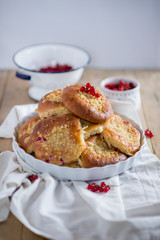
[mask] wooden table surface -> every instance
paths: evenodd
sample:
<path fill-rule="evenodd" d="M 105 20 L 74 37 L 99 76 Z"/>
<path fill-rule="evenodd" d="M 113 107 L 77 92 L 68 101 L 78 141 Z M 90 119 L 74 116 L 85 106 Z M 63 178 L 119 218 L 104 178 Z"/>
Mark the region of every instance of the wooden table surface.
<path fill-rule="evenodd" d="M 107 77 L 114 76 L 120 76 L 132 78 L 136 79 L 140 82 L 141 86 L 141 92 L 142 106 L 138 113 L 144 130 L 148 128 L 155 134 L 153 138 L 147 140 L 150 148 L 155 155 L 160 159 L 160 97 L 160 70 L 110 70 L 87 68 L 84 73 L 80 82 L 85 83 L 89 82 L 95 86 L 96 88 L 100 90 L 100 81 Z M 35 101 L 29 98 L 28 94 L 28 90 L 30 86 L 29 82 L 21 80 L 15 77 L 15 71 L 0 71 L 0 125 L 14 105 L 19 105 L 23 104 L 36 103 Z M 29 230 L 21 223 L 10 213 L 8 219 L 4 222 L 0 224 L 0 240 L 9 240 L 13 239 L 20 240 L 41 240 L 45 238 L 39 236 L 33 233 Z M 0 138 L 0 152 L 8 150 L 12 150 L 12 145 L 11 147 L 12 139 L 4 139 Z"/>

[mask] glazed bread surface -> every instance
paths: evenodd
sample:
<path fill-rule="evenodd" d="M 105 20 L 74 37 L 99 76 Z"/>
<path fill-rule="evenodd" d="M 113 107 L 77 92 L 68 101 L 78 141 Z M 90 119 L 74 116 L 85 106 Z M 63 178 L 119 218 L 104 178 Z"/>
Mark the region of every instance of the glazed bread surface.
<path fill-rule="evenodd" d="M 100 134 L 99 134 L 92 136 L 86 140 L 86 147 L 81 156 L 80 166 L 83 168 L 102 167 L 106 165 L 112 164 L 116 164 L 117 162 L 126 160 L 127 158 L 127 156 L 114 148 L 109 147 L 106 143 L 103 138 Z"/>
<path fill-rule="evenodd" d="M 85 147 L 85 143 L 83 133 L 80 122 L 80 119 L 75 116 L 71 114 L 67 114 L 63 115 L 52 116 L 42 120 L 38 123 L 34 129 L 33 135 L 36 139 L 34 143 L 35 157 L 44 161 L 47 162 L 59 165 L 69 164 L 79 158 Z"/>
<path fill-rule="evenodd" d="M 140 133 L 135 127 L 134 128 L 130 122 L 123 119 L 118 115 L 114 115 L 111 119 L 108 120 L 102 133 L 101 133 L 104 138 L 106 142 L 109 146 L 112 146 L 118 149 L 122 152 L 126 154 L 131 156 L 135 154 L 140 148 L 140 141 L 141 135 L 140 137 Z"/>
<path fill-rule="evenodd" d="M 39 101 L 38 108 L 36 110 L 41 118 L 46 118 L 51 116 L 54 115 L 69 114 L 70 112 L 65 106 L 62 102 L 61 94 L 62 90 L 60 89 L 58 90 L 54 90 L 51 92 L 47 94 Z"/>
<path fill-rule="evenodd" d="M 106 99 L 97 89 L 96 91 L 100 96 L 101 97 L 97 98 L 88 93 L 84 92 L 83 92 L 79 89 L 83 86 L 81 85 L 70 85 L 65 87 L 62 91 L 62 101 L 67 108 L 74 114 L 79 117 L 85 120 L 95 123 L 103 123 L 113 115 L 113 111 L 109 101 L 110 100 Z"/>
<path fill-rule="evenodd" d="M 81 119 L 81 122 L 84 133 L 84 138 L 86 139 L 93 135 L 100 133 L 104 130 L 105 124 L 101 123 L 98 124 L 89 122 L 85 120 Z"/>
<path fill-rule="evenodd" d="M 30 118 L 19 128 L 18 133 L 18 142 L 20 146 L 21 147 L 28 153 L 32 153 L 34 151 L 33 147 L 34 139 L 32 135 L 33 131 L 33 130 L 36 125 L 40 120 L 39 116 L 38 115 Z"/>
<path fill-rule="evenodd" d="M 79 159 L 75 161 L 68 164 L 64 164 L 63 166 L 73 168 L 80 168 L 81 167 L 79 162 L 80 160 Z"/>

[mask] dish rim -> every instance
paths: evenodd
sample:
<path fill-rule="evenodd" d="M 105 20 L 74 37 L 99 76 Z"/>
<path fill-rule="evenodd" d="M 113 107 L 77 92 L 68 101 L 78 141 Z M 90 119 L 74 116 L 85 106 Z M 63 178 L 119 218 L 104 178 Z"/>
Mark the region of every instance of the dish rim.
<path fill-rule="evenodd" d="M 13 55 L 12 60 L 17 67 L 23 70 L 30 72 L 42 74 L 61 74 L 75 71 L 83 68 L 90 64 L 91 60 L 91 54 L 90 56 L 89 52 L 82 48 L 78 46 L 72 44 L 53 42 L 46 42 L 44 43 L 38 43 L 29 45 L 21 48 L 16 51 Z M 81 50 L 82 51 L 88 56 L 88 59 L 86 63 L 81 66 L 77 67 L 78 68 L 73 68 L 73 69 L 62 72 L 42 72 L 37 70 L 33 70 L 28 68 L 26 68 L 18 64 L 15 59 L 16 55 L 20 53 L 22 51 L 31 48 L 29 47 L 44 46 L 46 45 L 55 45 L 59 46 L 57 45 L 63 46 L 70 47 Z"/>

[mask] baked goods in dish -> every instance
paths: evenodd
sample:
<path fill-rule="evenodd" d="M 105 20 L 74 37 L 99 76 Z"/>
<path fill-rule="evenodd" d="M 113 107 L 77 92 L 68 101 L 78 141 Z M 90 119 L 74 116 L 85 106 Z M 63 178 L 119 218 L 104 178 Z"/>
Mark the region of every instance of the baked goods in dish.
<path fill-rule="evenodd" d="M 19 129 L 18 134 L 18 142 L 20 146 L 21 147 L 28 153 L 32 153 L 34 151 L 33 148 L 34 139 L 32 135 L 33 131 L 33 130 L 35 126 L 40 120 L 39 116 L 38 115 L 33 117 L 32 117 L 27 120 Z"/>
<path fill-rule="evenodd" d="M 133 155 L 139 150 L 140 146 L 140 133 L 135 127 L 134 128 L 130 122 L 123 119 L 119 116 L 118 115 L 114 115 L 113 117 L 109 119 L 106 123 L 105 128 L 102 133 L 101 133 L 104 138 L 106 142 L 109 146 L 112 146 L 118 149 L 122 152 L 126 154 L 131 156 Z"/>
<path fill-rule="evenodd" d="M 75 161 L 68 164 L 64 164 L 63 166 L 73 168 L 81 168 L 80 164 L 79 160 L 80 161 L 79 159 Z"/>
<path fill-rule="evenodd" d="M 112 177 L 122 173 L 129 169 L 129 168 L 133 167 L 137 159 L 141 157 L 143 155 L 143 151 L 145 144 L 145 138 L 143 130 L 141 128 L 134 120 L 130 119 L 126 116 L 119 115 L 123 118 L 131 121 L 132 125 L 140 132 L 141 136 L 141 145 L 140 150 L 136 152 L 134 156 L 130 157 L 129 157 L 124 161 L 116 163 L 118 164 L 113 164 L 107 165 L 103 167 L 89 168 L 72 168 L 64 165 L 65 167 L 61 166 L 57 166 L 54 164 L 45 163 L 44 161 L 39 160 L 34 157 L 34 155 L 28 154 L 20 147 L 17 140 L 18 130 L 26 120 L 34 114 L 35 116 L 35 113 L 31 113 L 18 123 L 14 130 L 13 139 L 13 143 L 12 145 L 15 152 L 17 156 L 17 158 L 29 165 L 34 171 L 38 173 L 40 172 L 45 173 L 47 172 L 53 176 L 60 180 L 83 181 L 90 181 L 99 180 Z M 125 108 L 121 108 L 121 104 L 119 103 L 115 105 L 117 110 L 118 107 L 120 110 Z M 114 108 L 114 103 L 113 106 Z"/>
<path fill-rule="evenodd" d="M 86 140 L 86 145 L 87 145 L 84 151 L 81 156 L 81 159 L 80 163 L 81 167 L 86 168 L 98 167 L 102 167 L 106 165 L 113 164 L 117 163 L 117 162 L 126 160 L 127 158 L 127 156 L 114 148 L 109 147 L 106 143 L 103 138 L 100 134 L 98 134 L 93 136 L 92 136 Z"/>
<path fill-rule="evenodd" d="M 79 118 L 71 114 L 67 114 L 63 115 L 52 116 L 48 118 L 43 119 L 37 123 L 34 129 L 33 134 L 35 140 L 34 145 L 35 157 L 44 161 L 58 165 L 68 164 L 74 161 L 79 158 L 85 147 L 85 143 L 82 129 Z"/>
<path fill-rule="evenodd" d="M 81 90 L 82 85 L 70 85 L 65 87 L 62 91 L 62 101 L 64 104 L 72 113 L 81 118 L 94 123 L 100 123 L 104 122 L 112 116 L 113 116 L 113 112 L 112 108 L 108 99 L 106 99 L 97 89 L 96 91 L 99 95 L 99 97 L 97 98 L 89 93 L 82 91 Z"/>
<path fill-rule="evenodd" d="M 50 93 L 44 96 L 39 102 L 37 111 L 39 115 L 29 119 L 19 128 L 18 135 L 18 140 L 19 146 L 23 148 L 26 152 L 43 161 L 49 163 L 70 168 L 85 168 L 102 167 L 106 165 L 113 165 L 118 162 L 126 160 L 130 156 L 134 155 L 140 149 L 141 143 L 141 136 L 139 131 L 130 122 L 117 115 L 114 115 L 112 108 L 109 102 L 101 93 L 88 83 L 87 82 L 86 87 L 81 85 L 73 85 L 65 87 L 63 90 L 54 90 Z M 45 163 L 40 162 L 36 164 L 44 164 Z"/>
<path fill-rule="evenodd" d="M 93 135 L 100 133 L 104 130 L 105 124 L 103 123 L 97 123 L 99 124 L 89 122 L 85 120 L 81 119 L 81 122 L 84 133 L 84 138 L 86 139 Z"/>
<path fill-rule="evenodd" d="M 40 117 L 41 118 L 45 118 L 49 117 L 53 115 L 67 114 L 71 113 L 70 112 L 65 106 L 62 102 L 61 94 L 62 90 L 60 89 L 58 90 L 54 90 L 51 92 L 47 94 L 43 97 L 41 99 L 39 102 L 38 107 L 36 111 L 37 111 Z"/>

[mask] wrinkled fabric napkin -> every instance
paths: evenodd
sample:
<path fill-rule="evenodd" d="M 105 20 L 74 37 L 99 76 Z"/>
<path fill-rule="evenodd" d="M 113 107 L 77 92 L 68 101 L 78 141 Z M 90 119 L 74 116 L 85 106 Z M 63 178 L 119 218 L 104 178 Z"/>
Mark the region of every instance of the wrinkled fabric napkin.
<path fill-rule="evenodd" d="M 89 182 L 71 181 L 60 181 L 47 173 L 38 174 L 38 179 L 31 183 L 27 177 L 32 174 L 36 173 L 22 160 L 16 158 L 15 152 L 7 151 L 0 154 L 0 222 L 5 221 L 10 211 L 28 228 L 35 233 L 50 239 L 61 240 L 98 240 L 113 240 L 117 239 L 122 240 L 139 240 L 160 239 L 160 160 L 154 155 L 150 151 L 146 144 L 141 158 L 137 159 L 136 164 L 132 168 L 120 175 L 104 180 L 112 188 L 106 193 L 94 193 L 86 189 Z M 0 127 L 0 137 L 11 137 L 15 126 L 23 117 L 34 111 L 37 106 L 35 103 L 28 105 L 15 106 Z M 137 122 L 139 121 L 136 111 L 129 105 L 116 102 L 111 104 L 115 111 L 128 116 Z M 95 182 L 100 183 L 101 181 Z"/>

